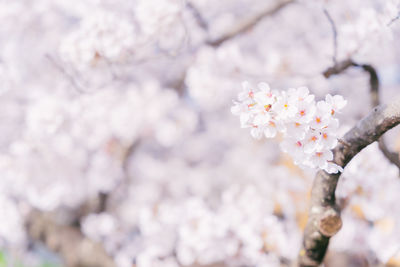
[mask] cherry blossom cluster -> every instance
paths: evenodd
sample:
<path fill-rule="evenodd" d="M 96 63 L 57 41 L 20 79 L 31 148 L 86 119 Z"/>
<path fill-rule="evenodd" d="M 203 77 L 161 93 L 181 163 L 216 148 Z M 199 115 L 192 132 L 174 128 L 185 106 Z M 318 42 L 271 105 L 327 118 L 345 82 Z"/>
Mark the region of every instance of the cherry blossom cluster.
<path fill-rule="evenodd" d="M 267 15 L 252 28 L 216 46 L 208 43 L 230 33 L 240 24 L 258 16 L 264 7 L 274 9 L 280 0 L 250 0 L 251 4 L 236 0 L 137 0 L 89 0 L 85 1 L 37 0 L 34 5 L 27 5 L 26 1 L 0 1 L 0 59 L 0 209 L 5 218 L 0 225 L 0 258 L 7 260 L 6 266 L 23 266 L 40 267 L 43 260 L 54 266 L 65 266 L 57 259 L 70 258 L 67 250 L 58 250 L 60 257 L 54 257 L 26 226 L 39 225 L 30 212 L 42 213 L 57 225 L 65 226 L 86 235 L 78 245 L 100 244 L 118 267 L 244 266 L 273 267 L 296 264 L 309 207 L 307 201 L 315 171 L 302 171 L 280 154 L 275 141 L 282 141 L 294 155 L 299 141 L 303 148 L 294 159 L 302 165 L 313 149 L 326 148 L 337 142 L 333 137 L 338 109 L 326 108 L 324 120 L 332 122 L 325 128 L 312 126 L 319 106 L 337 105 L 338 97 L 328 96 L 322 105 L 308 95 L 301 101 L 293 97 L 300 89 L 274 93 L 273 99 L 256 106 L 255 91 L 252 99 L 246 91 L 238 102 L 247 102 L 239 107 L 244 125 L 257 137 L 267 134 L 280 136 L 261 145 L 243 138 L 244 131 L 231 131 L 237 122 L 229 112 L 220 112 L 232 102 L 228 94 L 245 78 L 269 77 L 269 83 L 307 84 L 315 96 L 325 96 L 334 87 L 352 103 L 340 120 L 340 133 L 344 124 L 353 125 L 360 115 L 370 112 L 369 95 L 359 93 L 368 88 L 368 74 L 355 70 L 326 79 L 320 72 L 330 66 L 330 57 L 334 55 L 331 28 L 322 10 L 326 8 L 336 26 L 338 35 L 337 62 L 350 58 L 357 62 L 376 65 L 386 96 L 398 94 L 397 74 L 392 55 L 399 53 L 399 0 L 302 1 L 284 6 L 276 17 Z M 342 206 L 343 227 L 331 242 L 329 250 L 336 262 L 325 261 L 326 265 L 337 266 L 337 260 L 364 262 L 373 265 L 400 266 L 400 208 L 397 195 L 400 189 L 398 168 L 388 162 L 376 144 L 371 144 L 351 161 L 339 180 L 336 197 Z M 308 104 L 304 120 L 296 125 L 300 103 Z M 332 144 L 323 146 L 323 132 L 329 129 Z M 297 108 L 286 111 L 282 100 L 285 96 Z M 394 152 L 398 135 L 386 136 Z M 317 143 L 306 142 L 312 133 L 319 134 Z M 296 19 L 307 8 L 307 16 Z M 62 239 L 45 238 L 52 240 L 62 245 Z M 268 126 L 270 121 L 276 124 L 276 129 Z M 103 258 L 96 254 L 86 258 Z"/>
<path fill-rule="evenodd" d="M 248 264 L 252 266 L 281 266 L 280 257 L 295 261 L 302 236 L 295 218 L 296 212 L 300 212 L 304 203 L 296 203 L 288 193 L 306 195 L 306 189 L 303 179 L 296 175 L 290 175 L 288 170 L 279 166 L 269 166 L 271 179 L 265 179 L 263 172 L 259 172 L 250 179 L 240 170 L 236 169 L 236 160 L 243 156 L 246 150 L 226 152 L 229 159 L 223 163 L 227 165 L 218 171 L 202 166 L 188 166 L 178 158 L 167 159 L 168 167 L 163 161 L 152 158 L 139 152 L 137 160 L 140 165 L 133 168 L 141 177 L 126 188 L 129 192 L 129 197 L 121 202 L 119 207 L 112 211 L 96 214 L 90 214 L 81 221 L 82 231 L 88 238 L 102 243 L 107 252 L 114 257 L 118 267 L 131 267 L 133 260 L 138 267 L 150 267 L 209 266 L 221 263 L 221 266 L 239 267 Z M 212 179 L 229 176 L 219 185 L 212 185 Z M 178 168 L 173 171 L 174 179 L 169 179 L 169 174 L 164 171 L 172 167 Z M 258 160 L 253 167 L 265 168 L 265 162 Z M 201 169 L 205 177 L 200 180 L 197 176 Z M 219 195 L 211 202 L 207 199 Z M 280 221 L 279 216 L 286 218 Z M 153 240 L 162 240 L 157 243 Z M 161 184 L 166 186 L 163 190 Z M 278 200 L 275 195 L 280 195 Z"/>
<path fill-rule="evenodd" d="M 315 96 L 309 93 L 308 87 L 291 88 L 287 91 L 272 90 L 267 83 L 259 83 L 257 88 L 252 87 L 250 83 L 244 81 L 243 86 L 243 90 L 238 96 L 238 100 L 231 109 L 232 113 L 239 116 L 242 128 L 251 128 L 251 135 L 257 139 L 261 139 L 263 135 L 267 138 L 274 138 L 278 133 L 282 133 L 284 139 L 281 145 L 282 150 L 292 156 L 296 165 L 302 167 L 319 168 L 331 173 L 336 173 L 343 170 L 341 167 L 331 162 L 334 154 L 330 151 L 337 145 L 338 139 L 337 132 L 339 125 L 339 121 L 335 116 L 348 102 L 339 95 L 332 96 L 328 94 L 324 101 L 315 102 Z"/>
<path fill-rule="evenodd" d="M 120 62 L 126 61 L 135 43 L 135 33 L 134 28 L 128 19 L 110 12 L 101 11 L 92 13 L 82 20 L 78 29 L 65 37 L 60 46 L 60 55 L 63 60 L 72 64 L 80 69 L 102 66 L 107 63 Z"/>

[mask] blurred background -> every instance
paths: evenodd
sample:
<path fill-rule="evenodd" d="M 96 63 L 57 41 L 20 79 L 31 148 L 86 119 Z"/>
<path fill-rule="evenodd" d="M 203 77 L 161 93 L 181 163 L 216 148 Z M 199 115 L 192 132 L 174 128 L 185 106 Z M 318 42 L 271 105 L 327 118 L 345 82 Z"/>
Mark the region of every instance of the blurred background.
<path fill-rule="evenodd" d="M 398 1 L 360 0 L 347 1 L 281 0 L 89 0 L 74 1 L 53 0 L 0 0 L 0 215 L 0 266 L 37 267 L 223 267 L 227 266 L 254 267 L 295 266 L 307 217 L 310 189 L 315 172 L 300 170 L 279 148 L 279 138 L 256 141 L 229 111 L 244 81 L 269 83 L 272 88 L 284 89 L 306 85 L 319 101 L 329 94 L 342 94 L 349 102 L 340 116 L 342 134 L 372 109 L 368 73 L 361 68 L 351 67 L 327 78 L 322 73 L 337 63 L 350 59 L 359 64 L 369 64 L 377 70 L 380 81 L 380 102 L 385 103 L 400 93 L 400 9 Z M 398 168 L 386 159 L 375 143 L 357 155 L 345 170 L 338 185 L 337 198 L 343 210 L 343 228 L 331 241 L 324 266 L 400 266 L 400 181 Z M 390 151 L 400 151 L 400 132 L 395 128 L 385 138 Z"/>

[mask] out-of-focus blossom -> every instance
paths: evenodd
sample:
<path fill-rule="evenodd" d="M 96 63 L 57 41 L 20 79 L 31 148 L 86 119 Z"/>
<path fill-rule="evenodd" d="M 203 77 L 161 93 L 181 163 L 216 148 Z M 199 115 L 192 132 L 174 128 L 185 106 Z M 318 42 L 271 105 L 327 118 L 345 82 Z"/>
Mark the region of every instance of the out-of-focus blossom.
<path fill-rule="evenodd" d="M 132 54 L 135 43 L 135 30 L 132 24 L 127 18 L 119 16 L 111 12 L 97 11 L 88 15 L 81 23 L 80 27 L 65 38 L 61 44 L 60 49 L 60 54 L 62 59 L 67 62 L 82 70 L 89 68 L 104 67 L 108 64 L 126 62 Z"/>
<path fill-rule="evenodd" d="M 217 40 L 267 7 L 273 9 L 279 1 L 193 0 L 100 0 L 70 1 L 60 0 L 14 1 L 0 0 L 0 162 L 0 207 L 6 219 L 0 226 L 0 251 L 23 258 L 27 266 L 38 266 L 37 241 L 27 234 L 25 226 L 30 225 L 30 212 L 34 210 L 53 217 L 55 223 L 72 227 L 103 247 L 118 267 L 177 267 L 195 265 L 209 265 L 273 267 L 292 264 L 297 259 L 308 210 L 308 198 L 314 171 L 299 168 L 277 147 L 279 139 L 283 150 L 289 151 L 296 164 L 322 167 L 330 173 L 344 170 L 330 161 L 331 157 L 328 147 L 334 147 L 340 135 L 369 111 L 368 77 L 364 72 L 352 68 L 327 80 L 321 73 L 331 65 L 334 52 L 332 27 L 324 14 L 324 8 L 330 13 L 337 30 L 337 62 L 352 56 L 353 61 L 375 65 L 382 81 L 380 94 L 383 104 L 396 94 L 397 71 L 398 59 L 398 1 L 361 0 L 347 1 L 302 1 L 287 5 L 272 16 L 266 15 L 250 28 L 218 45 L 212 45 L 206 40 Z M 339 182 L 337 198 L 343 209 L 343 229 L 332 240 L 329 250 L 365 255 L 370 263 L 390 263 L 399 258 L 398 172 L 373 145 L 360 153 L 347 167 Z M 248 82 L 231 111 L 240 118 L 240 124 L 259 140 L 252 140 L 245 131 L 234 130 L 238 120 L 228 111 L 236 90 L 242 80 L 260 81 L 266 80 L 280 88 L 296 87 L 280 93 L 262 82 L 256 88 Z M 105 200 L 103 211 L 97 214 L 99 201 Z M 395 148 L 397 132 L 393 133 L 390 144 Z M 347 99 L 351 103 L 346 110 L 341 110 Z M 270 142 L 263 142 L 262 136 L 276 139 Z M 314 89 L 312 94 L 305 88 L 303 83 Z M 387 87 L 384 81 L 390 79 L 393 83 Z"/>
<path fill-rule="evenodd" d="M 112 215 L 105 213 L 99 214 L 91 214 L 84 218 L 82 222 L 82 230 L 85 235 L 94 240 L 101 241 L 102 238 L 108 236 L 112 234 L 116 231 L 117 223 Z"/>

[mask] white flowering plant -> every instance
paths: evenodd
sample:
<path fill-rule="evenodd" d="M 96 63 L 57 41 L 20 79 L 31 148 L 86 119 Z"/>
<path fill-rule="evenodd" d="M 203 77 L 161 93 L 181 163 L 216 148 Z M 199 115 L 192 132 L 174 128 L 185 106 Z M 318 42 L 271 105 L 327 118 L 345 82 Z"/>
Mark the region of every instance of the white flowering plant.
<path fill-rule="evenodd" d="M 353 126 L 374 126 L 357 121 L 370 112 L 371 92 L 379 94 L 380 112 L 388 99 L 398 95 L 399 81 L 398 62 L 400 34 L 400 0 L 309 1 L 281 0 L 184 0 L 99 0 L 76 1 L 52 0 L 22 1 L 0 1 L 0 48 L 0 209 L 5 220 L 0 223 L 0 266 L 23 266 L 37 267 L 44 260 L 53 266 L 140 267 L 242 267 L 273 267 L 301 265 L 298 255 L 315 256 L 321 248 L 321 221 L 339 228 L 341 215 L 343 227 L 329 243 L 329 256 L 324 259 L 325 266 L 348 266 L 355 262 L 367 263 L 371 266 L 400 266 L 400 210 L 398 195 L 400 188 L 399 169 L 381 151 L 382 142 L 367 147 L 345 166 L 343 152 L 359 152 L 352 149 L 353 142 L 341 133 Z M 259 80 L 261 76 L 269 83 L 251 84 L 246 82 L 232 110 L 236 117 L 230 111 L 233 90 L 244 80 Z M 384 137 L 389 152 L 400 152 L 399 131 Z M 303 244 L 313 244 L 320 247 L 302 249 Z M 310 198 L 310 192 L 326 194 Z M 284 81 L 281 90 L 271 90 Z M 247 133 L 262 141 L 251 141 Z M 288 152 L 294 160 L 288 159 L 282 151 Z M 290 89 L 300 84 L 309 86 Z"/>
<path fill-rule="evenodd" d="M 337 145 L 339 120 L 334 116 L 344 108 L 347 102 L 342 96 L 338 95 L 333 96 L 328 94 L 324 100 L 316 102 L 314 94 L 310 94 L 308 87 L 291 88 L 286 91 L 271 90 L 270 86 L 266 83 L 259 83 L 257 87 L 253 87 L 248 81 L 242 83 L 243 91 L 238 94 L 238 101 L 234 101 L 234 105 L 231 109 L 231 113 L 240 117 L 240 123 L 242 128 L 250 128 L 252 137 L 256 139 L 261 139 L 263 135 L 267 138 L 273 138 L 280 132 L 284 138 L 281 144 L 281 149 L 292 156 L 295 164 L 304 168 L 308 167 L 322 169 L 330 173 L 342 172 L 343 170 L 340 166 L 332 162 L 334 154 L 330 151 Z"/>

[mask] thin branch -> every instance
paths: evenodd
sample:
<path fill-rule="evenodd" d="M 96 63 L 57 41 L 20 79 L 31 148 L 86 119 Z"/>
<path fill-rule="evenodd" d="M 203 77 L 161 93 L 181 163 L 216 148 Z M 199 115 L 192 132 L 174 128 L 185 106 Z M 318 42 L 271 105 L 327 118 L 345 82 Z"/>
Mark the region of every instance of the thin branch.
<path fill-rule="evenodd" d="M 113 259 L 109 256 L 101 245 L 90 240 L 83 235 L 77 227 L 59 224 L 52 219 L 51 220 L 52 214 L 34 211 L 29 215 L 27 228 L 29 235 L 35 240 L 43 243 L 50 249 L 60 254 L 64 260 L 65 266 L 70 267 L 116 267 Z"/>
<path fill-rule="evenodd" d="M 350 59 L 346 60 L 338 63 L 336 63 L 333 67 L 329 68 L 323 73 L 326 78 L 329 78 L 330 76 L 338 74 L 344 71 L 350 67 L 358 67 L 363 69 L 363 71 L 369 74 L 370 95 L 371 99 L 371 103 L 372 107 L 377 107 L 380 103 L 379 93 L 380 85 L 379 77 L 378 77 L 376 69 L 371 65 L 367 64 L 359 64 L 354 62 Z M 386 158 L 400 169 L 400 158 L 398 153 L 392 152 L 390 150 L 387 146 L 383 136 L 379 141 L 379 147 L 382 152 Z"/>
<path fill-rule="evenodd" d="M 54 67 L 62 73 L 76 90 L 80 93 L 85 93 L 85 90 L 81 84 L 76 81 L 74 77 L 70 74 L 67 71 L 59 62 L 57 62 L 55 58 L 48 54 L 45 55 L 45 56 Z"/>
<path fill-rule="evenodd" d="M 327 78 L 331 77 L 331 76 L 339 74 L 343 72 L 353 65 L 354 64 L 352 60 L 350 59 L 345 60 L 337 63 L 333 65 L 335 66 L 330 67 L 323 72 L 324 77 Z"/>
<path fill-rule="evenodd" d="M 224 34 L 220 37 L 214 40 L 210 40 L 206 43 L 212 46 L 217 47 L 226 41 L 231 39 L 250 30 L 264 18 L 268 16 L 271 16 L 275 14 L 283 8 L 289 4 L 294 2 L 296 0 L 284 0 L 272 8 L 269 7 L 263 10 L 259 13 L 253 16 L 243 20 L 235 25 Z"/>
<path fill-rule="evenodd" d="M 337 52 L 338 48 L 337 37 L 337 32 L 336 25 L 333 19 L 327 10 L 327 9 L 324 8 L 323 11 L 329 22 L 331 26 L 333 34 L 333 48 L 334 50 L 332 58 L 333 59 L 333 63 L 336 64 L 337 62 Z"/>
<path fill-rule="evenodd" d="M 378 145 L 379 143 L 379 148 L 384 155 L 388 160 L 399 168 L 400 168 L 400 161 L 399 154 L 395 152 L 390 151 L 387 146 L 385 142 L 383 137 L 379 140 Z"/>
<path fill-rule="evenodd" d="M 340 212 L 335 200 L 335 192 L 340 173 L 336 174 L 329 174 L 324 171 L 319 171 L 315 178 L 312 189 L 311 204 L 309 214 L 309 218 L 305 229 L 302 249 L 299 256 L 299 262 L 300 266 L 319 266 L 323 260 L 329 243 L 329 239 L 340 230 L 342 223 L 340 216 Z M 400 123 L 400 98 L 389 105 L 383 105 L 376 107 L 343 137 L 343 142 L 339 143 L 333 151 L 334 157 L 333 162 L 344 168 L 352 158 L 368 145 L 376 141 L 387 131 Z"/>
<path fill-rule="evenodd" d="M 126 149 L 123 156 L 122 161 L 122 168 L 124 172 L 125 176 L 124 180 L 129 180 L 129 173 L 128 169 L 129 161 L 132 157 L 134 153 L 140 144 L 141 143 L 141 139 L 136 139 L 138 140 L 133 141 Z"/>
<path fill-rule="evenodd" d="M 378 106 L 380 103 L 379 93 L 380 85 L 379 76 L 378 78 L 377 72 L 373 66 L 368 64 L 361 64 L 355 63 L 353 62 L 352 66 L 362 68 L 363 70 L 364 71 L 368 73 L 370 78 L 369 82 L 370 86 L 370 91 L 371 101 L 372 107 Z"/>
<path fill-rule="evenodd" d="M 204 17 L 203 16 L 197 8 L 197 7 L 194 6 L 193 3 L 189 2 L 186 2 L 186 6 L 190 11 L 195 19 L 197 23 L 203 30 L 207 31 L 208 29 L 208 24 Z"/>
<path fill-rule="evenodd" d="M 28 218 L 27 230 L 31 238 L 37 241 L 42 242 L 51 250 L 60 254 L 64 260 L 67 267 L 116 267 L 113 259 L 107 254 L 102 245 L 94 242 L 85 237 L 80 230 L 80 219 L 85 216 L 91 213 L 100 213 L 106 211 L 108 207 L 108 202 L 113 191 L 108 193 L 101 193 L 96 197 L 87 201 L 81 205 L 75 214 L 76 218 L 68 225 L 61 225 L 54 220 L 54 214 L 37 211 L 32 211 Z M 135 150 L 140 143 L 140 139 L 133 141 L 123 152 L 122 159 L 122 167 L 124 174 L 124 180 L 120 183 L 123 187 L 129 179 L 128 168 L 128 162 L 133 155 Z"/>
<path fill-rule="evenodd" d="M 124 176 L 117 186 L 113 191 L 106 193 L 100 193 L 95 197 L 86 201 L 74 213 L 74 219 L 66 225 L 60 225 L 54 221 L 54 214 L 35 211 L 30 214 L 27 225 L 28 233 L 34 240 L 42 242 L 51 250 L 60 254 L 64 260 L 67 267 L 115 267 L 115 263 L 111 257 L 107 255 L 102 245 L 90 240 L 83 235 L 80 229 L 80 223 L 81 219 L 89 214 L 96 213 L 101 213 L 110 209 L 109 204 L 114 192 L 120 189 L 126 187 L 130 178 L 128 167 L 129 162 L 140 143 L 140 139 L 136 139 L 130 143 L 127 147 L 123 147 L 121 153 L 121 166 Z"/>
<path fill-rule="evenodd" d="M 391 20 L 387 25 L 389 27 L 396 21 L 399 19 L 400 19 L 400 13 L 398 13 L 398 15 Z"/>

